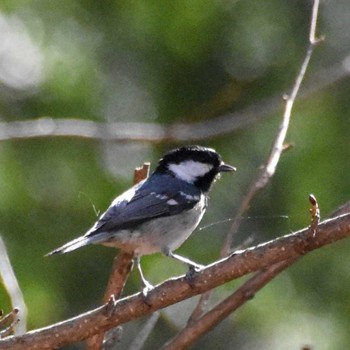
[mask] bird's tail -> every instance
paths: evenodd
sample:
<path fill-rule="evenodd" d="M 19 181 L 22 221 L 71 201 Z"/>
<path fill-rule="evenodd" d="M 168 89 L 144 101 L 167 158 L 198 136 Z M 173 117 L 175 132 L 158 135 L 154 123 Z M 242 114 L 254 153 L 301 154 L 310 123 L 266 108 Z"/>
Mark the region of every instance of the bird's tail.
<path fill-rule="evenodd" d="M 45 255 L 48 256 L 59 254 L 62 254 L 70 252 L 84 246 L 92 243 L 89 237 L 83 236 L 71 241 L 60 247 Z"/>

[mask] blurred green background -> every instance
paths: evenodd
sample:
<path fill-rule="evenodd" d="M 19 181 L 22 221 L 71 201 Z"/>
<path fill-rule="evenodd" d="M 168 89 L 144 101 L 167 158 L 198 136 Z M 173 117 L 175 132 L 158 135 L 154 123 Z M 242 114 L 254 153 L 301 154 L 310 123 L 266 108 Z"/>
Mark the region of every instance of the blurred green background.
<path fill-rule="evenodd" d="M 146 161 L 156 162 L 163 152 L 175 146 L 196 143 L 216 148 L 227 163 L 237 165 L 238 171 L 232 176 L 224 175 L 212 190 L 210 205 L 198 231 L 179 249 L 180 253 L 202 263 L 209 263 L 217 258 L 230 222 L 259 166 L 266 158 L 283 113 L 282 95 L 290 91 L 306 51 L 312 1 L 286 1 L 166 1 L 0 0 L 0 122 L 24 121 L 45 117 L 56 119 L 72 118 L 100 122 L 135 122 L 162 123 L 207 121 L 232 112 L 232 126 L 242 110 L 244 125 L 220 136 L 199 141 L 173 142 L 116 142 L 74 137 L 19 138 L 0 141 L 0 233 L 4 240 L 28 308 L 28 329 L 38 328 L 76 315 L 99 305 L 106 285 L 115 251 L 104 247 L 89 247 L 64 256 L 45 258 L 44 254 L 85 232 L 116 196 L 131 185 L 133 169 Z M 318 32 L 325 35 L 326 41 L 315 50 L 300 97 L 296 103 L 287 140 L 296 146 L 283 155 L 276 174 L 269 185 L 254 202 L 243 222 L 236 240 L 237 247 L 251 237 L 254 245 L 309 225 L 308 194 L 313 192 L 318 199 L 323 217 L 349 199 L 350 147 L 350 80 L 350 1 L 321 2 Z M 195 349 L 299 349 L 307 343 L 315 349 L 345 349 L 350 343 L 350 240 L 345 240 L 307 255 L 273 281 L 253 299 L 196 344 Z M 158 348 L 181 327 L 197 299 L 195 298 L 165 310 L 144 349 Z M 144 273 L 154 283 L 185 273 L 185 267 L 159 254 L 143 258 Z M 126 325 L 119 349 L 126 349 L 142 325 L 143 320 Z M 211 303 L 217 302 L 242 282 L 236 280 L 214 291 Z M 132 273 L 125 294 L 141 290 L 137 273 Z M 7 312 L 11 307 L 6 289 L 0 286 L 0 308 Z M 83 349 L 84 344 L 76 344 L 65 349 Z M 247 108 L 252 108 L 252 118 L 244 115 Z"/>

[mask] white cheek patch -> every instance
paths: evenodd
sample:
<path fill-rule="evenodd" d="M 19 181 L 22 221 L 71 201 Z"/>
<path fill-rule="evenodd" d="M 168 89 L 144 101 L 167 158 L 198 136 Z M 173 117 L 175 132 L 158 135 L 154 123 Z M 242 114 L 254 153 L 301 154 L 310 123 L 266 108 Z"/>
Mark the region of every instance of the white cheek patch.
<path fill-rule="evenodd" d="M 213 168 L 213 164 L 204 163 L 191 160 L 187 160 L 182 162 L 178 164 L 169 164 L 168 169 L 178 178 L 187 182 L 192 183 L 198 178 L 203 176 L 209 172 Z"/>

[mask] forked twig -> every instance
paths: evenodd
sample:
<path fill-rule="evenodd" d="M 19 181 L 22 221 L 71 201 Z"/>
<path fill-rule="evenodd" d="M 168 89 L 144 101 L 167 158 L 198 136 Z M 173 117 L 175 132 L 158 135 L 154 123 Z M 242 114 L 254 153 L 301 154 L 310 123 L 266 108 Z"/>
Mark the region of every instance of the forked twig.
<path fill-rule="evenodd" d="M 44 116 L 29 120 L 5 122 L 0 122 L 0 141 L 19 139 L 46 138 L 62 137 L 67 138 L 79 138 L 90 140 L 128 142 L 146 142 L 150 143 L 173 142 L 198 141 L 229 134 L 236 130 L 242 129 L 268 117 L 280 107 L 280 96 L 272 96 L 233 112 L 226 113 L 212 119 L 199 122 L 177 123 L 171 125 L 148 122 L 114 122 L 106 123 L 89 120 L 69 118 L 62 119 Z M 298 99 L 304 99 L 344 79 L 348 78 L 349 72 L 345 63 L 347 59 L 347 55 L 338 62 L 327 67 L 323 67 L 313 74 L 312 78 L 298 95 Z"/>
<path fill-rule="evenodd" d="M 271 150 L 269 154 L 266 162 L 261 168 L 255 180 L 251 184 L 234 219 L 222 250 L 221 255 L 225 256 L 230 253 L 233 245 L 234 236 L 238 229 L 242 218 L 244 214 L 250 207 L 251 202 L 260 190 L 264 188 L 275 173 L 279 161 L 282 154 L 285 149 L 284 145 L 289 125 L 293 106 L 298 93 L 311 57 L 315 47 L 322 39 L 316 39 L 316 29 L 319 5 L 319 0 L 314 0 L 312 12 L 309 39 L 309 45 L 303 62 L 290 94 L 285 98 L 286 103 L 282 121 L 275 139 L 272 144 Z"/>

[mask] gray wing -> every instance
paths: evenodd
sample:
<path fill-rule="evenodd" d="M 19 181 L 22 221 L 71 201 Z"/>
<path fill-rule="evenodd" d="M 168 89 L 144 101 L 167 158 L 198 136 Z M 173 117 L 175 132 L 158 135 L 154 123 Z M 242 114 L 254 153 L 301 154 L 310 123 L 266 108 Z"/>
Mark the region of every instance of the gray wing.
<path fill-rule="evenodd" d="M 162 192 L 155 191 L 155 186 L 151 182 L 138 185 L 116 198 L 112 204 L 89 231 L 86 235 L 90 237 L 101 232 L 115 231 L 127 228 L 131 228 L 141 223 L 157 217 L 175 215 L 185 210 L 191 209 L 200 201 L 201 192 L 197 188 L 172 181 L 171 186 L 169 186 L 168 179 L 161 181 L 157 178 L 157 189 L 162 187 Z"/>

